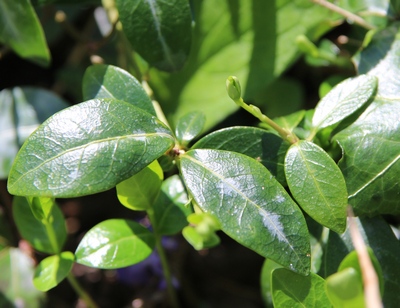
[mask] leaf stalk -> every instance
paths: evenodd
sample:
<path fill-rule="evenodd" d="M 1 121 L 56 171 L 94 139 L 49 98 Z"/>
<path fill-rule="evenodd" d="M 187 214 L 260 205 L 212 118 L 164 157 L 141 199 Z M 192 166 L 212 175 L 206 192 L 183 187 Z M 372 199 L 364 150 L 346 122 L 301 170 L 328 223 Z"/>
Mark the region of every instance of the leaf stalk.
<path fill-rule="evenodd" d="M 227 92 L 230 97 L 237 105 L 245 110 L 257 118 L 262 122 L 265 123 L 271 127 L 286 141 L 293 144 L 299 141 L 298 137 L 292 132 L 280 126 L 266 115 L 264 115 L 258 107 L 253 105 L 249 105 L 245 103 L 241 96 L 241 87 L 238 78 L 234 76 L 230 76 L 226 81 Z"/>

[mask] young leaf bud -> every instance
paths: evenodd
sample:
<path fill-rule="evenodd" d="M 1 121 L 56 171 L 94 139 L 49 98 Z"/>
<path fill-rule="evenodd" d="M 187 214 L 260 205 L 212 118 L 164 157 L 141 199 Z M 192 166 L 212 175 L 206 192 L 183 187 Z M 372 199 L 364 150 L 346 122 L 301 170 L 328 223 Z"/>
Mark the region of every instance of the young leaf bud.
<path fill-rule="evenodd" d="M 231 76 L 227 78 L 226 83 L 226 87 L 228 94 L 231 99 L 235 101 L 240 99 L 241 97 L 241 88 L 240 83 L 237 77 L 233 76 Z"/>

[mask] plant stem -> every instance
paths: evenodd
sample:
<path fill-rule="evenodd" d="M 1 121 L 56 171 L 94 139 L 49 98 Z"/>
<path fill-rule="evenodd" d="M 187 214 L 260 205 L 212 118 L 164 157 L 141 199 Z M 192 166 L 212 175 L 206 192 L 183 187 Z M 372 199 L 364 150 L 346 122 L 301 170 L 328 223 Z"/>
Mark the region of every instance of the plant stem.
<path fill-rule="evenodd" d="M 170 299 L 171 307 L 178 308 L 180 307 L 176 292 L 172 282 L 172 277 L 170 269 L 165 251 L 162 245 L 162 239 L 161 235 L 157 232 L 157 227 L 153 209 L 149 209 L 147 212 L 150 220 L 153 227 L 153 231 L 155 238 L 155 242 L 157 251 L 159 255 L 162 266 L 164 278 L 166 282 L 167 287 L 167 291 Z"/>
<path fill-rule="evenodd" d="M 325 0 L 310 0 L 313 2 L 328 9 L 341 15 L 366 29 L 371 30 L 375 30 L 378 28 L 373 25 L 367 22 L 362 18 L 361 17 L 346 10 L 332 3 Z"/>
<path fill-rule="evenodd" d="M 297 136 L 292 132 L 291 132 L 280 126 L 270 118 L 263 114 L 259 108 L 253 105 L 249 105 L 245 103 L 241 97 L 239 99 L 235 100 L 234 99 L 235 103 L 250 113 L 257 118 L 262 122 L 267 124 L 275 130 L 282 138 L 290 143 L 294 144 L 295 143 L 299 140 Z"/>
<path fill-rule="evenodd" d="M 379 280 L 369 255 L 366 245 L 356 224 L 354 220 L 354 215 L 352 210 L 350 206 L 348 207 L 349 225 L 350 233 L 353 243 L 353 245 L 357 253 L 358 259 L 360 266 L 363 281 L 364 289 L 364 295 L 365 303 L 367 308 L 383 308 L 379 287 Z"/>
<path fill-rule="evenodd" d="M 68 280 L 70 284 L 75 291 L 82 300 L 84 300 L 84 301 L 89 308 L 95 308 L 99 307 L 97 305 L 87 292 L 81 287 L 79 283 L 73 275 L 72 273 L 69 273 L 67 277 Z"/>

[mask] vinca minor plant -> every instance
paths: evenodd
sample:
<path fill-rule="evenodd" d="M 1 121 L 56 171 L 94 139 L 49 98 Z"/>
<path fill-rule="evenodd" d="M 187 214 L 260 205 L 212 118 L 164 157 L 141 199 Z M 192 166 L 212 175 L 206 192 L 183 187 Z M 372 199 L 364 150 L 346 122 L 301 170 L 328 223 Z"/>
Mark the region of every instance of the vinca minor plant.
<path fill-rule="evenodd" d="M 8 190 L 13 196 L 13 217 L 21 235 L 36 250 L 47 255 L 36 267 L 32 283 L 40 290 L 49 291 L 66 278 L 88 306 L 95 307 L 97 303 L 81 287 L 71 271 L 74 263 L 101 269 L 117 269 L 140 263 L 157 250 L 167 285 L 169 306 L 177 307 L 182 303 L 176 291 L 162 237 L 180 233 L 197 250 L 212 249 L 220 243 L 220 232 L 266 259 L 261 270 L 261 289 L 266 305 L 272 304 L 276 307 L 366 307 L 370 302 L 366 298 L 372 285 L 365 278 L 369 272 L 375 277 L 375 303 L 393 308 L 398 303 L 400 282 L 400 244 L 388 222 L 381 215 L 398 215 L 400 211 L 398 172 L 400 101 L 398 81 L 400 44 L 397 1 L 381 1 L 390 8 L 381 16 L 361 21 L 362 26 L 373 30 L 364 33 L 365 41 L 352 58 L 357 72 L 325 90 L 315 108 L 297 111 L 273 119 L 257 105 L 262 90 L 273 91 L 267 86 L 292 63 L 301 49 L 313 66 L 328 61 L 331 65 L 351 67 L 350 60 L 311 43 L 336 24 L 344 21 L 334 5 L 329 10 L 310 1 L 276 1 L 273 8 L 262 1 L 232 1 L 221 9 L 222 19 L 211 14 L 216 2 L 176 0 L 172 6 L 164 1 L 118 1 L 114 3 L 102 2 L 112 20 L 111 8 L 120 13 L 114 29 L 136 52 L 130 55 L 131 66 L 126 69 L 110 64 L 95 64 L 87 67 L 82 80 L 83 102 L 61 110 L 47 119 L 27 138 L 16 156 L 8 176 Z M 129 210 L 145 212 L 151 224 L 149 228 L 134 220 L 119 218 L 106 219 L 94 226 L 85 234 L 74 252 L 64 250 L 67 233 L 63 216 L 55 198 L 72 198 L 100 193 L 116 187 L 118 201 Z M 258 121 L 258 126 L 235 126 L 212 130 L 212 126 L 239 107 Z M 288 14 L 295 15 L 296 10 L 319 15 L 303 22 L 306 33 L 293 33 L 286 28 L 282 18 Z M 357 7 L 347 6 L 340 13 L 357 24 Z M 217 26 L 210 34 L 217 20 L 233 27 L 226 37 Z M 359 1 L 366 11 L 372 11 L 365 1 Z M 332 24 L 316 27 L 324 20 L 330 20 Z M 295 49 L 286 49 L 287 41 L 293 42 Z M 275 37 L 269 46 L 265 44 L 267 37 Z M 274 20 L 262 18 L 264 13 Z M 39 62 L 48 61 L 47 54 Z"/>

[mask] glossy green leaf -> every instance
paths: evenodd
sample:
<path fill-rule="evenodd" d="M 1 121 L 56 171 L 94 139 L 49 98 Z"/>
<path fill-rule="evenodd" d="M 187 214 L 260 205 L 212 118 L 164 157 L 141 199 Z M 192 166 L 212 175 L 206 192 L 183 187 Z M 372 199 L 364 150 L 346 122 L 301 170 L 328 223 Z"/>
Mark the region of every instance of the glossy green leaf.
<path fill-rule="evenodd" d="M 119 13 L 119 17 L 122 24 L 124 32 L 134 49 L 151 65 L 161 70 L 172 72 L 180 70 L 185 63 L 188 56 L 191 44 L 191 27 L 192 19 L 189 4 L 187 0 L 162 1 L 160 0 L 117 0 L 116 3 Z"/>
<path fill-rule="evenodd" d="M 220 1 L 217 6 L 214 0 L 197 0 L 191 1 L 196 24 L 194 28 L 192 50 L 187 64 L 182 71 L 175 74 L 165 74 L 152 70 L 150 80 L 152 88 L 163 103 L 167 115 L 173 115 L 175 121 L 187 113 L 192 111 L 201 110 L 206 116 L 205 130 L 212 127 L 237 109 L 236 105 L 231 102 L 225 90 L 224 83 L 228 76 L 235 75 L 241 80 L 245 99 L 251 101 L 257 96 L 259 104 L 266 102 L 269 97 L 258 97 L 258 93 L 266 87 L 292 64 L 299 54 L 295 39 L 299 34 L 308 33 L 312 40 L 316 39 L 331 27 L 330 20 L 337 19 L 337 15 L 333 14 L 328 10 L 308 1 L 279 0 L 274 2 L 241 0 L 235 1 Z"/>
<path fill-rule="evenodd" d="M 88 231 L 79 244 L 75 253 L 76 258 L 76 262 L 85 265 L 92 267 L 106 269 L 113 269 L 125 267 L 138 263 L 148 257 L 153 250 L 155 243 L 155 239 L 153 234 L 143 226 L 134 221 L 123 219 L 109 219 L 98 224 Z"/>
<path fill-rule="evenodd" d="M 252 127 L 230 127 L 213 132 L 207 135 L 194 144 L 192 148 L 218 149 L 232 151 L 244 154 L 255 159 L 264 165 L 276 178 L 281 184 L 285 185 L 286 181 L 283 168 L 285 154 L 289 146 L 281 138 L 274 134 L 263 129 Z"/>
<path fill-rule="evenodd" d="M 67 233 L 65 221 L 62 213 L 56 204 L 54 204 L 48 214 L 46 219 L 38 220 L 32 211 L 31 207 L 26 198 L 15 196 L 13 203 L 13 215 L 15 222 L 22 237 L 30 243 L 36 250 L 51 254 L 55 254 L 60 252 L 66 240 Z"/>
<path fill-rule="evenodd" d="M 163 154 L 174 145 L 174 140 L 169 129 L 152 115 L 127 103 L 111 99 L 94 99 L 68 108 L 56 114 L 44 123 L 29 137 L 17 156 L 9 176 L 8 187 L 10 193 L 17 195 L 68 197 L 86 195 L 104 191 L 113 187 L 120 182 L 134 175 Z"/>
<path fill-rule="evenodd" d="M 17 1 L 0 1 L 0 42 L 10 46 L 17 54 L 23 58 L 26 58 L 42 66 L 48 66 L 50 63 L 50 53 L 46 43 L 44 33 L 34 9 L 29 0 L 21 0 Z"/>
<path fill-rule="evenodd" d="M 398 196 L 400 189 L 398 178 L 400 170 L 400 121 L 400 106 L 399 101 L 386 100 L 382 98 L 376 100 L 362 115 L 359 119 L 346 129 L 334 136 L 343 149 L 345 154 L 339 164 L 345 178 L 349 195 L 349 203 L 354 209 L 356 215 L 396 214 L 400 213 L 400 205 Z"/>
<path fill-rule="evenodd" d="M 163 178 L 163 171 L 156 160 L 139 172 L 128 179 L 116 185 L 117 195 L 118 199 L 124 206 L 133 210 L 147 210 L 153 205 L 160 191 Z"/>
<path fill-rule="evenodd" d="M 56 286 L 70 273 L 75 257 L 73 253 L 67 251 L 57 255 L 50 256 L 42 260 L 36 268 L 34 274 L 33 283 L 36 288 L 41 291 L 48 291 Z"/>
<path fill-rule="evenodd" d="M 310 266 L 310 248 L 307 227 L 302 213 L 283 188 L 274 178 L 266 168 L 252 158 L 239 153 L 217 150 L 205 150 L 197 149 L 180 156 L 180 170 L 188 190 L 202 210 L 215 216 L 220 222 L 222 230 L 239 243 L 255 251 L 261 255 L 269 258 L 284 266 L 302 274 L 308 274 Z"/>
<path fill-rule="evenodd" d="M 0 92 L 0 178 L 7 178 L 9 172 L 11 168 L 14 159 L 19 149 L 25 140 L 39 125 L 43 121 L 56 112 L 69 106 L 68 104 L 53 93 L 43 89 L 31 87 L 15 87 L 11 89 L 5 89 Z"/>
<path fill-rule="evenodd" d="M 347 207 L 347 197 L 346 184 L 339 168 L 329 155 L 322 149 L 313 143 L 306 141 L 301 141 L 291 146 L 288 151 L 285 158 L 285 172 L 288 185 L 293 196 L 302 208 L 314 219 L 321 224 L 339 233 L 343 233 L 346 227 Z"/>
<path fill-rule="evenodd" d="M 32 283 L 32 278 L 34 274 L 34 261 L 25 253 L 19 249 L 10 247 L 0 251 L 0 307 L 20 307 L 39 308 L 45 306 L 45 294 L 37 290 Z"/>
<path fill-rule="evenodd" d="M 355 269 L 350 267 L 343 270 L 328 277 L 326 281 L 326 291 L 329 298 L 335 307 L 352 308 L 364 308 L 365 306 L 364 295 L 362 283 L 360 283 L 361 279 L 360 275 Z"/>
<path fill-rule="evenodd" d="M 96 98 L 111 98 L 127 102 L 148 112 L 155 116 L 156 114 L 151 100 L 137 79 L 124 70 L 118 67 L 110 65 L 97 64 L 91 66 L 86 69 L 83 79 L 82 87 L 83 91 L 83 99 L 88 100 Z"/>
<path fill-rule="evenodd" d="M 156 228 L 158 233 L 162 235 L 172 235 L 177 233 L 183 229 L 188 223 L 186 217 L 192 212 L 192 208 L 189 202 L 188 196 L 182 181 L 178 175 L 174 175 L 165 180 L 162 184 L 160 193 L 153 207 L 154 212 L 155 224 L 154 228 Z"/>
<path fill-rule="evenodd" d="M 332 307 L 332 306 L 325 292 L 325 280 L 319 276 L 313 273 L 306 277 L 295 273 L 286 269 L 278 268 L 273 271 L 271 281 L 272 296 L 274 307 Z"/>
<path fill-rule="evenodd" d="M 176 127 L 175 133 L 178 140 L 184 145 L 186 145 L 201 133 L 205 122 L 205 117 L 203 113 L 199 112 L 190 112 L 178 120 Z"/>
<path fill-rule="evenodd" d="M 400 300 L 400 293 L 397 291 L 400 290 L 400 265 L 397 258 L 400 254 L 400 242 L 394 234 L 390 225 L 378 216 L 371 218 L 354 218 L 367 246 L 371 247 L 382 269 L 383 277 L 385 283 L 384 287 L 383 302 L 386 307 L 396 307 Z M 345 233 L 340 236 L 333 232 L 330 232 L 327 246 L 326 246 L 320 273 L 324 278 L 336 272 L 341 262 L 350 252 L 354 250 L 349 230 L 347 229 Z"/>
<path fill-rule="evenodd" d="M 376 90 L 377 84 L 377 78 L 369 75 L 360 75 L 360 76 L 344 80 L 336 86 L 317 104 L 312 121 L 312 125 L 316 128 L 321 129 L 337 123 L 349 116 L 360 108 L 369 100 Z"/>
<path fill-rule="evenodd" d="M 390 99 L 399 99 L 400 80 L 396 77 L 400 75 L 400 60 L 398 56 L 398 51 L 400 48 L 400 34 L 399 30 L 400 24 L 398 21 L 391 26 L 375 33 L 367 47 L 363 49 L 354 57 L 354 61 L 359 74 L 366 74 L 378 77 L 379 81 L 377 96 L 381 96 Z"/>

